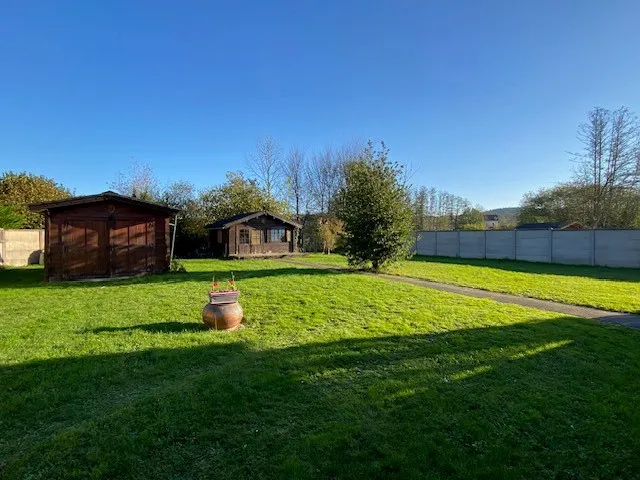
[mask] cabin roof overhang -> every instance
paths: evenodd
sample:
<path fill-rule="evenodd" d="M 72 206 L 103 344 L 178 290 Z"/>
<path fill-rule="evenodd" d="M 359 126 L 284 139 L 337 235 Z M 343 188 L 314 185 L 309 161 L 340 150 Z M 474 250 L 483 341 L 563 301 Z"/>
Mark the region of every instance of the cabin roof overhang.
<path fill-rule="evenodd" d="M 99 194 L 73 197 L 68 199 L 30 204 L 28 209 L 34 212 L 43 212 L 71 207 L 108 201 L 113 201 L 140 207 L 160 212 L 169 215 L 176 214 L 181 210 L 158 203 L 146 201 L 133 197 L 122 195 L 112 191 L 107 191 Z"/>
<path fill-rule="evenodd" d="M 262 211 L 256 212 L 238 214 L 224 219 L 218 220 L 205 226 L 205 228 L 212 230 L 225 229 L 237 224 L 243 223 L 262 216 L 268 216 L 298 229 L 302 228 L 302 225 L 279 215 L 266 211 Z"/>

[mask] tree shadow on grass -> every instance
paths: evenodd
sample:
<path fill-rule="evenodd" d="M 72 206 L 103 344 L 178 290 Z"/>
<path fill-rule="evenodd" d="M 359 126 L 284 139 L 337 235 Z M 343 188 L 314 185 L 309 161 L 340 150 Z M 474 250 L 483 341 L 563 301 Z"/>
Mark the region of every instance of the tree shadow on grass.
<path fill-rule="evenodd" d="M 237 282 L 246 279 L 298 275 L 325 275 L 340 274 L 340 272 L 301 267 L 284 267 L 278 268 L 250 269 L 246 270 L 236 269 L 223 270 L 218 268 L 207 271 L 199 271 L 182 273 L 158 274 L 120 279 L 116 278 L 87 281 L 80 280 L 76 281 L 44 283 L 44 271 L 40 269 L 0 269 L 0 288 L 6 289 L 43 287 L 56 289 L 95 288 L 106 288 L 145 284 L 165 284 L 191 282 L 200 282 L 209 285 L 214 276 L 223 281 L 230 279 L 231 271 L 233 271 Z"/>
<path fill-rule="evenodd" d="M 411 261 L 417 262 L 462 265 L 486 267 L 508 271 L 525 273 L 585 277 L 597 279 L 622 281 L 629 282 L 640 282 L 640 269 L 569 265 L 554 264 L 508 260 L 474 259 L 469 259 L 446 257 L 435 257 L 415 255 Z"/>
<path fill-rule="evenodd" d="M 187 348 L 163 349 L 40 361 L 0 367 L 0 423 L 3 429 L 0 451 L 6 478 L 21 478 L 37 474 L 43 478 L 76 477 L 145 478 L 391 478 L 630 478 L 640 467 L 637 451 L 640 447 L 637 374 L 640 363 L 640 333 L 597 326 L 588 321 L 564 318 L 520 324 L 416 335 L 360 338 L 265 349 L 234 341 Z"/>
<path fill-rule="evenodd" d="M 120 327 L 101 327 L 89 330 L 89 332 L 94 333 L 122 332 L 131 331 L 144 331 L 150 333 L 172 333 L 195 332 L 199 332 L 207 330 L 207 328 L 203 323 L 172 321 L 165 322 L 161 322 Z"/>

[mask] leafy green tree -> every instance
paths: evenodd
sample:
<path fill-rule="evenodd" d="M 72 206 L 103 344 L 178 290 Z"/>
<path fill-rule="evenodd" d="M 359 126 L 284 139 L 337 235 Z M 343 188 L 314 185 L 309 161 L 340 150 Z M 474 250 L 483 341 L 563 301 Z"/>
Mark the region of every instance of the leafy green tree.
<path fill-rule="evenodd" d="M 330 215 L 326 215 L 321 218 L 319 222 L 319 232 L 322 243 L 323 253 L 330 254 L 332 250 L 335 250 L 339 238 L 343 231 L 343 223 L 337 218 Z"/>
<path fill-rule="evenodd" d="M 480 210 L 476 208 L 467 208 L 459 215 L 457 219 L 458 227 L 461 230 L 485 230 L 484 213 Z"/>
<path fill-rule="evenodd" d="M 593 204 L 588 200 L 593 186 L 575 183 L 559 184 L 554 187 L 526 194 L 522 200 L 518 223 L 556 222 L 579 222 L 590 228 L 597 228 L 602 227 L 602 222 L 593 216 Z M 600 204 L 602 211 L 606 211 L 606 226 L 610 228 L 635 228 L 640 226 L 640 191 L 634 188 L 624 187 L 617 187 L 608 191 L 607 201 Z"/>
<path fill-rule="evenodd" d="M 382 142 L 380 150 L 375 150 L 370 141 L 360 157 L 347 163 L 345 170 L 345 181 L 338 193 L 336 204 L 338 216 L 343 222 L 345 233 L 345 251 L 350 265 L 358 267 L 371 267 L 375 272 L 389 263 L 409 256 L 413 238 L 413 215 L 410 199 L 410 192 L 403 180 L 404 169 L 401 165 L 388 159 L 388 150 Z"/>
<path fill-rule="evenodd" d="M 208 222 L 200 202 L 198 200 L 196 189 L 192 184 L 182 181 L 178 181 L 171 184 L 162 191 L 158 199 L 162 203 L 180 210 L 177 224 L 175 250 L 175 256 L 183 258 L 196 257 L 204 255 L 208 248 L 208 233 L 204 227 Z"/>
<path fill-rule="evenodd" d="M 584 201 L 585 188 L 581 186 L 572 184 L 563 184 L 550 188 L 544 188 L 534 192 L 526 193 L 521 203 L 521 207 L 518 218 L 518 223 L 571 222 L 577 221 L 588 224 L 589 212 L 589 207 Z"/>
<path fill-rule="evenodd" d="M 12 207 L 7 205 L 0 205 L 0 228 L 9 229 L 18 229 L 23 227 L 26 222 L 25 216 L 17 211 L 16 207 Z"/>
<path fill-rule="evenodd" d="M 14 211 L 25 219 L 23 227 L 30 228 L 43 228 L 43 219 L 41 214 L 29 211 L 27 206 L 31 203 L 35 203 L 58 200 L 70 197 L 72 193 L 67 189 L 53 180 L 45 177 L 24 172 L 20 173 L 6 172 L 0 178 L 0 205 L 5 205 L 13 207 Z"/>
<path fill-rule="evenodd" d="M 227 172 L 227 183 L 201 193 L 199 199 L 202 210 L 207 219 L 207 223 L 237 214 L 265 210 L 280 214 L 288 214 L 288 207 L 286 202 L 278 200 L 259 187 L 256 181 L 245 178 L 241 172 Z"/>

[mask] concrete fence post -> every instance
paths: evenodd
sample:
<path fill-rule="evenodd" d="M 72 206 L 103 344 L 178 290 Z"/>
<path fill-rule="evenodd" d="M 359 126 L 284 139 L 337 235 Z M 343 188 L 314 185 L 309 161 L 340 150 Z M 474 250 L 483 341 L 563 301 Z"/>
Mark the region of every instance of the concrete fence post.
<path fill-rule="evenodd" d="M 458 230 L 457 233 L 457 258 L 460 258 L 461 249 L 460 246 L 460 240 L 461 242 L 460 235 L 460 230 Z"/>
<path fill-rule="evenodd" d="M 513 232 L 514 232 L 513 251 L 514 260 L 517 260 L 517 246 L 518 234 L 517 236 L 518 231 L 514 229 Z"/>
<path fill-rule="evenodd" d="M 487 257 L 487 230 L 484 230 L 484 259 L 488 258 Z"/>
<path fill-rule="evenodd" d="M 591 265 L 594 266 L 596 265 L 596 229 L 591 229 L 592 233 L 591 252 Z"/>
<path fill-rule="evenodd" d="M 549 228 L 549 238 L 548 242 L 549 248 L 548 259 L 549 257 L 549 263 L 553 263 L 553 238 L 554 232 L 553 228 Z"/>

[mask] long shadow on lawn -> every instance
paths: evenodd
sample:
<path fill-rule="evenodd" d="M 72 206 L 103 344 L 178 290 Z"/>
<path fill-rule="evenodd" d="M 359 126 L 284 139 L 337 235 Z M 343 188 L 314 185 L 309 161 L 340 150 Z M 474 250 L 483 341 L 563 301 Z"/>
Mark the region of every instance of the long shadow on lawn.
<path fill-rule="evenodd" d="M 486 267 L 515 272 L 567 276 L 575 276 L 592 278 L 596 279 L 613 280 L 631 282 L 640 282 L 640 269 L 626 268 L 616 268 L 572 265 L 565 265 L 517 261 L 511 260 L 467 259 L 442 257 L 414 256 L 411 261 L 418 262 L 463 265 Z"/>
<path fill-rule="evenodd" d="M 174 321 L 170 321 L 166 322 L 162 322 L 121 327 L 101 327 L 89 330 L 93 333 L 120 332 L 125 331 L 144 331 L 150 333 L 172 333 L 193 332 L 206 331 L 207 327 L 202 323 Z"/>
<path fill-rule="evenodd" d="M 228 270 L 216 269 L 208 271 L 202 271 L 166 274 L 156 274 L 126 279 L 107 279 L 95 281 L 80 281 L 44 283 L 44 274 L 42 269 L 0 269 L 0 288 L 6 289 L 23 288 L 32 288 L 36 286 L 59 289 L 90 288 L 105 288 L 144 284 L 158 284 L 192 282 L 202 282 L 209 285 L 213 276 L 219 279 L 229 279 L 232 270 L 237 281 L 241 281 L 245 279 L 283 276 L 290 275 L 333 275 L 342 273 L 328 270 L 300 267 L 284 267 L 282 268 L 270 268 L 245 270 L 229 268 Z"/>
<path fill-rule="evenodd" d="M 566 318 L 556 320 L 431 334 L 350 339 L 266 350 L 235 343 L 39 361 L 0 368 L 0 408 L 2 476 L 20 479 L 34 474 L 42 478 L 74 477 L 143 478 L 442 478 L 629 478 L 640 470 L 640 414 L 637 408 L 640 335 L 628 330 L 599 327 L 588 321 Z"/>

